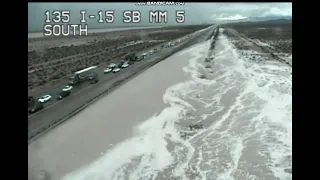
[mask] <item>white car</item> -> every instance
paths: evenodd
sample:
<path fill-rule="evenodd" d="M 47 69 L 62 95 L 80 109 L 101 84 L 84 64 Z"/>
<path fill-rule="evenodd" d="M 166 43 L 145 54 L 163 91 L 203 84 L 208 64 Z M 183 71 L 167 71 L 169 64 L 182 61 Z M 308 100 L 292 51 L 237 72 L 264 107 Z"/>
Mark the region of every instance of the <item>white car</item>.
<path fill-rule="evenodd" d="M 109 65 L 108 68 L 114 68 L 118 65 L 113 63 Z"/>
<path fill-rule="evenodd" d="M 71 91 L 73 88 L 73 86 L 70 86 L 69 85 L 65 86 L 62 90 L 63 91 Z"/>
<path fill-rule="evenodd" d="M 113 71 L 113 73 L 116 73 L 120 71 L 122 69 L 118 68 L 115 68 Z"/>
<path fill-rule="evenodd" d="M 124 65 L 123 63 L 121 67 L 124 68 L 128 67 L 130 65 L 128 63 L 124 63 Z"/>
<path fill-rule="evenodd" d="M 147 53 L 143 53 L 139 59 L 137 60 L 141 60 L 146 58 L 147 57 Z"/>
<path fill-rule="evenodd" d="M 43 103 L 44 103 L 51 100 L 52 96 L 51 98 L 51 95 L 45 95 L 38 99 L 38 102 Z"/>
<path fill-rule="evenodd" d="M 108 67 L 108 69 L 107 67 L 104 71 L 104 74 L 112 72 L 113 69 Z"/>
<path fill-rule="evenodd" d="M 151 49 L 151 51 L 149 51 L 149 55 L 152 55 L 154 53 Z"/>

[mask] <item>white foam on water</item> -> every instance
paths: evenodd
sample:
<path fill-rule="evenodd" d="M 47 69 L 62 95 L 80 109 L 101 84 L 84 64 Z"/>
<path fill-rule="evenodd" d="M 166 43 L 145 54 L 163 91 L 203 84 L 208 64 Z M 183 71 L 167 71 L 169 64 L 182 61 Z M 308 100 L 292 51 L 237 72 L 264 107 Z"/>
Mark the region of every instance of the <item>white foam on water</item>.
<path fill-rule="evenodd" d="M 197 153 L 205 151 L 209 154 L 217 155 L 203 161 L 213 167 L 224 161 L 228 162 L 216 171 L 212 170 L 214 176 L 207 176 L 207 178 L 212 177 L 223 180 L 242 179 L 292 179 L 291 174 L 285 173 L 283 169 L 292 167 L 291 162 L 283 163 L 285 158 L 292 156 L 292 77 L 289 72 L 293 70 L 290 67 L 276 61 L 266 61 L 261 53 L 250 51 L 245 51 L 244 54 L 251 56 L 257 56 L 255 61 L 250 60 L 241 55 L 241 52 L 235 49 L 228 39 L 223 34 L 217 43 L 215 52 L 214 61 L 211 71 L 215 70 L 210 79 L 200 79 L 199 75 L 204 73 L 203 60 L 191 59 L 188 67 L 183 69 L 190 74 L 195 83 L 192 89 L 197 89 L 199 93 L 212 90 L 219 85 L 221 89 L 210 99 L 217 103 L 230 90 L 234 87 L 238 88 L 239 94 L 235 98 L 233 104 L 228 106 L 228 110 L 214 121 L 207 130 L 201 131 L 190 138 L 189 141 L 193 146 L 199 146 L 198 142 L 201 141 L 202 145 L 208 146 L 211 148 L 197 148 L 193 151 Z M 243 163 L 251 164 L 255 163 L 253 157 L 246 159 L 251 150 L 246 145 L 249 139 L 257 138 L 262 142 L 254 148 L 262 149 L 250 156 L 255 156 L 265 162 L 260 162 L 261 167 L 256 169 L 261 173 L 253 172 L 257 170 L 244 171 L 245 168 L 239 168 Z M 213 113 L 202 114 L 200 119 L 205 119 L 218 112 L 214 110 Z M 198 174 L 209 173 L 201 168 L 201 164 L 197 163 Z M 219 143 L 224 144 L 229 147 L 219 152 Z M 204 109 L 210 107 L 210 103 L 205 103 Z M 208 139 L 212 136 L 221 137 L 217 139 Z M 246 116 L 254 116 L 249 119 L 242 119 Z M 224 106 L 218 104 L 218 111 Z M 260 155 L 267 158 L 257 157 Z M 259 60 L 264 61 L 260 64 Z M 238 111 L 242 113 L 234 113 Z"/>
<path fill-rule="evenodd" d="M 292 179 L 292 175 L 284 172 L 284 168 L 291 168 L 291 161 L 287 158 L 292 155 L 292 84 L 291 67 L 275 61 L 264 59 L 263 55 L 252 51 L 241 51 L 236 49 L 226 36 L 220 34 L 213 54 L 211 68 L 205 69 L 204 60 L 207 55 L 212 40 L 200 43 L 178 54 L 190 56 L 188 66 L 182 69 L 191 77 L 189 81 L 180 83 L 168 88 L 163 96 L 163 102 L 169 106 L 165 109 L 134 128 L 135 136 L 122 143 L 117 145 L 94 163 L 67 176 L 63 179 L 90 180 L 104 179 L 108 180 L 145 179 L 189 179 L 248 180 L 279 179 L 283 180 Z M 186 130 L 185 124 L 190 122 L 200 122 L 206 125 L 204 129 L 196 131 L 186 139 L 181 138 L 180 131 Z M 246 57 L 249 56 L 256 56 L 255 60 Z M 190 119 L 188 115 L 191 111 L 193 115 Z M 199 78 L 202 74 L 207 78 Z"/>
<path fill-rule="evenodd" d="M 188 88 L 193 81 L 182 83 L 180 83 L 167 89 L 163 97 L 164 103 L 170 105 L 157 115 L 155 115 L 133 129 L 135 136 L 117 145 L 108 152 L 103 155 L 99 159 L 88 166 L 80 169 L 64 177 L 65 180 L 75 180 L 120 179 L 130 179 L 135 180 L 139 178 L 145 179 L 146 177 L 150 177 L 173 163 L 174 159 L 172 155 L 167 148 L 168 143 L 167 139 L 173 142 L 178 142 L 189 149 L 193 149 L 189 143 L 182 140 L 174 125 L 177 120 L 181 119 L 187 108 L 194 108 L 189 103 L 177 97 L 177 94 L 183 96 L 190 93 Z M 135 158 L 140 158 L 139 163 L 135 164 L 133 168 L 126 168 L 125 165 L 131 163 Z M 203 48 L 202 47 L 194 46 L 190 48 L 186 51 L 196 51 Z M 185 165 L 181 164 L 177 169 L 176 173 L 179 173 L 179 167 L 184 169 Z M 189 152 L 189 159 L 193 153 L 194 152 Z M 131 171 L 128 176 L 125 171 Z"/>
<path fill-rule="evenodd" d="M 175 121 L 179 116 L 183 109 L 182 107 L 176 106 L 164 109 L 158 116 L 154 116 L 143 123 L 136 128 L 136 136 L 118 145 L 104 155 L 98 160 L 89 166 L 79 170 L 65 177 L 64 179 L 75 179 L 80 180 L 93 179 L 112 179 L 116 171 L 120 169 L 124 165 L 131 162 L 131 160 L 137 157 L 143 156 L 141 162 L 142 166 L 135 166 L 136 171 L 142 171 L 146 167 L 152 167 L 149 172 L 159 171 L 172 163 L 173 158 L 166 148 L 167 144 L 165 140 L 166 135 L 170 134 L 172 140 L 180 138 L 175 131 L 173 124 L 169 122 Z M 136 177 L 132 177 L 129 179 L 136 179 Z"/>
<path fill-rule="evenodd" d="M 247 94 L 252 93 L 261 101 L 261 100 L 265 103 L 257 104 L 257 106 L 261 105 L 263 107 L 260 112 L 259 115 L 252 119 L 252 123 L 260 123 L 264 124 L 255 128 L 261 128 L 255 130 L 254 133 L 259 133 L 261 134 L 260 138 L 261 142 L 267 142 L 263 145 L 266 145 L 270 156 L 268 163 L 275 177 L 282 179 L 292 179 L 291 175 L 286 173 L 283 170 L 288 167 L 282 167 L 279 165 L 284 158 L 292 155 L 292 76 L 287 71 L 290 67 L 277 63 L 272 62 L 264 64 L 255 63 L 245 68 L 240 64 L 247 65 L 251 63 L 235 56 L 240 62 L 236 69 L 240 73 L 247 78 L 246 89 L 238 96 L 243 97 Z M 259 84 L 261 80 L 268 81 L 262 86 Z"/>

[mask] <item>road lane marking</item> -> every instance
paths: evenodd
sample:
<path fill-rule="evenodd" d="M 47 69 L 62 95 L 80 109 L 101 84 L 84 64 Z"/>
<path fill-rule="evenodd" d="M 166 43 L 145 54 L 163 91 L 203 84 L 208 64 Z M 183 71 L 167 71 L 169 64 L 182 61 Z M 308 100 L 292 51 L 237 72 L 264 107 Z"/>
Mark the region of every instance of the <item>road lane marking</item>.
<path fill-rule="evenodd" d="M 163 47 L 162 50 L 164 50 L 162 53 L 170 53 L 179 47 L 188 42 L 185 41 L 192 40 L 188 38 L 189 39 L 184 39 L 185 42 L 180 42 L 174 44 L 177 44 L 175 45 L 171 48 L 170 47 L 165 49 Z M 47 106 L 43 109 L 35 113 L 28 116 L 28 118 L 32 117 L 42 112 L 44 111 L 42 110 L 49 109 L 51 107 L 60 103 L 63 102 L 63 99 L 59 101 L 57 101 Z M 153 61 L 157 58 L 158 58 L 161 51 L 161 49 L 158 53 L 147 56 L 148 58 L 149 56 L 149 60 L 145 60 L 146 64 L 147 62 L 151 62 Z M 95 84 L 89 84 L 89 86 L 87 86 L 70 95 L 71 96 L 75 95 L 93 86 Z M 146 50 L 145 51 L 153 50 L 154 48 L 161 47 L 161 44 L 149 49 L 149 48 Z M 176 41 L 179 39 L 180 39 L 189 35 L 188 33 L 188 35 L 178 38 L 175 39 L 170 41 L 168 42 Z M 142 63 L 137 64 L 141 66 L 142 66 Z M 166 42 L 162 44 L 169 43 L 167 42 Z M 137 53 L 140 54 L 144 54 L 142 53 Z M 156 55 L 158 56 L 153 56 Z M 135 66 L 138 67 L 140 66 Z M 161 54 L 163 55 L 165 54 Z"/>
<path fill-rule="evenodd" d="M 47 106 L 43 109 L 35 113 L 28 116 L 28 118 L 33 116 L 43 111 L 44 110 L 49 108 L 59 103 L 63 102 L 63 101 L 65 98 L 64 99 L 56 101 L 56 102 L 48 106 Z M 85 90 L 94 85 L 95 84 L 89 84 L 89 86 L 87 86 L 82 89 L 81 89 L 74 93 L 69 96 L 71 96 L 75 95 L 84 90 Z"/>
<path fill-rule="evenodd" d="M 121 80 L 125 80 L 131 77 L 134 77 L 131 75 L 135 75 L 133 74 L 129 74 L 128 76 L 128 74 L 125 76 L 126 77 L 118 80 L 116 79 L 112 79 L 115 80 L 112 84 L 112 85 L 116 83 L 120 80 L 121 82 Z M 42 128 L 40 128 L 33 130 L 29 132 L 29 134 L 35 132 L 39 131 L 37 130 Z M 135 67 L 136 68 L 140 68 L 138 67 L 144 64 L 137 64 L 140 65 Z M 84 89 L 87 89 L 88 87 L 92 87 L 90 86 L 89 86 Z M 114 87 L 112 86 L 108 87 L 110 88 Z M 80 90 L 77 92 L 81 91 L 83 90 Z M 140 71 L 135 71 L 138 72 Z M 147 64 L 146 62 L 145 64 Z M 109 80 L 108 82 L 110 82 Z M 75 92 L 74 94 L 76 94 Z M 89 104 L 91 104 L 90 102 Z M 38 136 L 37 134 L 36 136 Z"/>
<path fill-rule="evenodd" d="M 166 50 L 161 53 L 157 54 L 147 61 L 145 62 L 147 63 L 141 63 L 137 64 L 134 68 L 136 68 L 131 70 L 137 70 L 140 66 L 147 65 L 152 62 L 148 62 L 150 61 L 155 61 L 158 57 L 159 59 L 160 55 L 165 56 L 163 55 L 167 56 L 167 55 L 171 56 L 172 55 L 174 54 L 173 51 L 178 48 L 184 44 L 188 44 L 186 43 L 191 41 L 186 42 L 182 43 L 172 48 Z M 130 75 L 127 74 L 127 78 L 125 75 L 125 78 L 121 79 L 121 78 L 118 80 L 122 80 L 131 79 L 129 78 L 136 76 L 134 75 L 140 73 L 138 72 L 142 72 L 147 69 L 145 68 L 141 69 L 141 71 L 137 71 L 134 73 Z M 83 91 L 89 88 L 95 86 L 92 84 L 88 86 L 83 88 L 71 95 L 71 96 Z M 58 101 L 46 107 L 46 109 L 51 107 L 63 101 Z M 107 78 L 102 81 L 106 81 L 108 80 Z M 124 69 L 123 71 L 125 71 L 129 72 L 129 71 Z M 117 82 L 117 79 L 113 79 L 116 82 Z M 191 39 L 191 40 L 192 41 L 196 40 L 195 39 Z M 30 116 L 29 117 L 36 115 L 34 114 Z M 184 49 L 181 49 L 178 51 L 182 50 Z M 154 65 L 154 64 L 150 66 L 150 67 Z M 39 111 L 39 113 L 41 112 L 43 111 Z M 112 80 L 112 79 L 111 77 L 110 80 Z M 168 54 L 172 54 L 170 55 Z M 51 129 L 50 127 L 49 129 Z M 134 76 L 131 76 L 132 75 Z M 112 89 L 112 86 L 111 87 Z"/>
<path fill-rule="evenodd" d="M 35 113 L 28 116 L 29 117 L 27 118 L 32 117 L 37 114 L 43 111 L 44 110 L 54 106 L 55 105 L 59 103 L 63 102 L 64 99 L 63 99 L 59 101 L 57 101 L 54 103 L 47 106 L 43 109 Z M 93 84 L 89 84 L 89 86 L 87 86 L 77 91 L 76 92 L 71 94 L 70 96 L 72 96 L 78 94 L 78 93 L 83 91 L 95 85 Z M 118 72 L 117 74 L 111 74 L 111 77 L 114 76 L 118 75 L 119 76 Z M 136 68 L 140 66 L 139 65 L 141 66 L 143 63 L 142 63 L 138 64 L 137 64 Z M 113 77 L 111 80 L 115 78 L 117 77 Z M 104 79 L 104 80 L 108 80 L 106 79 L 108 78 Z M 122 72 L 125 70 L 120 71 Z M 153 58 L 154 60 L 154 57 Z"/>

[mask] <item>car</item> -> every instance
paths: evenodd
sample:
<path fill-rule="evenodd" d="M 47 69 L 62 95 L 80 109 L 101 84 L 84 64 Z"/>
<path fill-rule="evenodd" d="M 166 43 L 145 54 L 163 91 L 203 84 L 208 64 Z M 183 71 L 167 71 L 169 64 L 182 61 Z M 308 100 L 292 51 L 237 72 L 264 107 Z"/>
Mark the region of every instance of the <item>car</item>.
<path fill-rule="evenodd" d="M 69 85 L 65 86 L 62 90 L 63 91 L 71 91 L 73 88 L 73 86 L 70 86 Z"/>
<path fill-rule="evenodd" d="M 93 80 L 99 75 L 96 73 L 91 73 L 90 76 L 86 77 L 89 79 L 87 80 Z"/>
<path fill-rule="evenodd" d="M 156 49 L 155 47 L 153 51 L 155 52 L 153 53 L 155 53 L 159 52 L 158 51 L 157 47 Z"/>
<path fill-rule="evenodd" d="M 147 54 L 148 53 L 143 53 L 138 60 L 142 60 L 146 58 Z"/>
<path fill-rule="evenodd" d="M 36 103 L 35 103 L 34 107 L 29 109 L 28 110 L 29 114 L 30 112 L 31 114 L 36 112 L 44 108 L 43 104 L 38 102 Z"/>
<path fill-rule="evenodd" d="M 112 63 L 108 65 L 109 66 L 107 67 L 112 69 L 116 67 L 118 65 L 114 63 Z"/>
<path fill-rule="evenodd" d="M 38 102 L 43 103 L 50 101 L 52 97 L 50 96 L 52 95 L 46 95 L 42 96 L 42 97 L 38 99 Z"/>
<path fill-rule="evenodd" d="M 28 106 L 33 104 L 35 101 L 34 97 L 32 96 L 28 96 Z"/>
<path fill-rule="evenodd" d="M 93 80 L 94 78 L 94 76 L 90 76 L 89 75 L 88 80 Z"/>
<path fill-rule="evenodd" d="M 151 51 L 149 51 L 149 55 L 152 55 L 154 53 L 151 49 Z"/>
<path fill-rule="evenodd" d="M 104 71 L 104 75 L 105 74 L 112 72 L 113 68 L 108 68 L 110 67 L 106 68 Z"/>
<path fill-rule="evenodd" d="M 126 62 L 128 63 L 127 64 L 131 65 L 134 64 L 134 61 L 130 60 Z M 138 59 L 137 58 L 137 60 L 138 60 Z"/>
<path fill-rule="evenodd" d="M 57 95 L 57 99 L 60 100 L 70 95 L 71 93 L 71 91 L 62 91 Z"/>
<path fill-rule="evenodd" d="M 90 84 L 94 84 L 98 82 L 100 80 L 96 77 L 90 81 Z"/>
<path fill-rule="evenodd" d="M 129 66 L 129 63 L 127 62 L 125 63 L 123 63 L 121 67 L 121 68 L 125 68 Z"/>
<path fill-rule="evenodd" d="M 121 68 L 125 61 L 123 60 L 122 60 L 118 63 L 117 68 Z"/>
<path fill-rule="evenodd" d="M 116 73 L 120 71 L 122 69 L 118 68 L 114 68 L 116 69 L 113 69 L 113 73 Z"/>

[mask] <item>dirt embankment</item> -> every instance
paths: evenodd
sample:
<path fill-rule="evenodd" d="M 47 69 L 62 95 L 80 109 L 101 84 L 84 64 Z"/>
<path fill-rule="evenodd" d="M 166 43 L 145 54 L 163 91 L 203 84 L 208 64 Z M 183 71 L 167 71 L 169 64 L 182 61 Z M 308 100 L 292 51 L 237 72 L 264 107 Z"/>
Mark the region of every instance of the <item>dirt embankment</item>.
<path fill-rule="evenodd" d="M 286 23 L 267 22 L 245 23 L 238 23 L 222 25 L 225 29 L 224 34 L 228 36 L 236 47 L 240 50 L 252 50 L 264 54 L 271 59 L 280 61 L 292 66 L 292 60 L 287 57 L 292 56 L 292 24 L 286 21 Z"/>
<path fill-rule="evenodd" d="M 258 45 L 263 46 L 264 46 L 273 50 L 273 51 L 287 53 L 292 53 L 292 21 L 288 20 L 284 20 L 282 21 L 267 21 L 263 22 L 245 23 L 235 23 L 223 25 L 226 28 L 232 29 L 236 30 L 239 34 L 249 39 L 256 40 Z"/>

